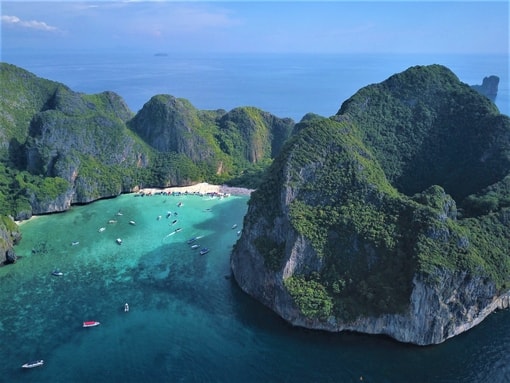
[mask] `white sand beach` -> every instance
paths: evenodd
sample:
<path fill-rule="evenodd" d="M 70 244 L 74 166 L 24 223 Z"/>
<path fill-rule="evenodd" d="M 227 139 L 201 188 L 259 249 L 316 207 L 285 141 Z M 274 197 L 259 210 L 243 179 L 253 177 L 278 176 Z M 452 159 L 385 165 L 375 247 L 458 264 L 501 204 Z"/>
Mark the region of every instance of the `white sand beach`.
<path fill-rule="evenodd" d="M 180 187 L 171 187 L 162 189 L 150 188 L 142 188 L 137 192 L 148 194 L 154 194 L 163 192 L 168 193 L 178 193 L 203 194 L 210 194 L 214 193 L 222 195 L 249 195 L 255 190 L 249 189 L 236 187 L 232 187 L 225 185 L 216 185 L 207 183 L 206 182 L 193 185 Z"/>

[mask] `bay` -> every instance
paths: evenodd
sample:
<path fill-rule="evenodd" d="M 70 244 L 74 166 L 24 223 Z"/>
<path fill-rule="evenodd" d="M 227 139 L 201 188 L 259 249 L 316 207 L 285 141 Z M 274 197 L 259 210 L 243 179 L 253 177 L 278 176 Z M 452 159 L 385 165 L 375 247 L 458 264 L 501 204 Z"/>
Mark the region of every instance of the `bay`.
<path fill-rule="evenodd" d="M 15 265 L 0 268 L 0 337 L 1 353 L 0 376 L 7 382 L 274 382 L 471 382 L 508 382 L 510 378 L 510 310 L 495 312 L 477 327 L 440 345 L 423 347 L 401 344 L 385 337 L 348 333 L 334 334 L 294 328 L 240 290 L 230 275 L 229 257 L 247 209 L 248 197 L 209 198 L 194 195 L 137 197 L 128 194 L 82 206 L 75 206 L 68 212 L 37 217 L 21 225 L 23 240 L 15 249 L 20 258 Z M 27 371 L 20 368 L 21 364 L 34 359 L 45 359 L 44 366 Z M 186 241 L 196 237 L 198 245 L 210 247 L 210 252 L 202 257 Z M 83 320 L 97 320 L 102 324 L 92 328 L 82 328 Z M 57 266 L 64 273 L 60 278 L 50 274 Z M 126 301 L 130 306 L 130 312 L 123 312 Z M 122 246 L 116 243 L 116 238 L 122 238 Z"/>

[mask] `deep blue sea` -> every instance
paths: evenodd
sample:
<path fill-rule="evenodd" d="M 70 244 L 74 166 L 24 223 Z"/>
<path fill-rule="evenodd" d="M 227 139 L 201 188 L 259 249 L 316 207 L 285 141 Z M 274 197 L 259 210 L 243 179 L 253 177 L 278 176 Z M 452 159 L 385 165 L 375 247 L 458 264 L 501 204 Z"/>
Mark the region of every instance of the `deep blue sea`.
<path fill-rule="evenodd" d="M 401 344 L 385 337 L 349 333 L 331 334 L 292 327 L 240 290 L 230 275 L 229 258 L 247 208 L 247 197 L 214 198 L 194 196 L 164 196 L 138 197 L 128 194 L 114 199 L 101 200 L 85 206 L 74 206 L 69 212 L 38 217 L 21 225 L 23 240 L 15 249 L 20 258 L 15 265 L 0 268 L 0 382 L 73 383 L 96 382 L 281 382 L 464 383 L 510 382 L 510 310 L 497 311 L 475 328 L 440 345 L 423 347 Z M 484 76 L 495 74 L 501 78 L 497 106 L 508 115 L 508 57 L 488 56 L 293 55 L 182 57 L 129 54 L 108 55 L 90 54 L 65 54 L 42 57 L 25 53 L 3 52 L 2 60 L 23 67 L 39 76 L 64 83 L 74 90 L 89 93 L 113 90 L 124 98 L 135 112 L 155 94 L 166 93 L 189 99 L 199 109 L 229 109 L 243 105 L 255 106 L 279 116 L 299 120 L 307 111 L 327 116 L 335 114 L 342 102 L 363 86 L 380 81 L 410 66 L 437 63 L 447 65 L 467 84 L 481 84 Z M 186 243 L 191 237 L 198 237 L 197 243 L 211 250 L 202 257 Z M 35 359 L 44 359 L 44 366 L 30 370 L 21 370 L 21 364 Z M 81 328 L 85 320 L 101 321 L 98 327 Z M 56 267 L 64 273 L 59 277 L 50 275 Z M 123 312 L 126 301 L 131 311 Z"/>
<path fill-rule="evenodd" d="M 170 54 L 161 57 L 153 53 L 119 52 L 98 53 L 92 52 L 35 53 L 22 50 L 2 52 L 1 61 L 17 65 L 41 77 L 64 83 L 74 90 L 87 93 L 97 93 L 107 90 L 113 91 L 121 95 L 135 113 L 155 94 L 168 94 L 187 99 L 198 109 L 222 109 L 229 110 L 241 106 L 254 106 L 280 117 L 291 117 L 297 122 L 309 111 L 326 117 L 336 114 L 342 103 L 362 87 L 379 82 L 414 65 L 442 64 L 448 67 L 464 82 L 470 85 L 482 84 L 483 78 L 490 75 L 497 75 L 500 79 L 498 96 L 496 103 L 502 113 L 510 115 L 509 57 L 505 55 L 359 54 L 231 54 L 199 55 Z"/>

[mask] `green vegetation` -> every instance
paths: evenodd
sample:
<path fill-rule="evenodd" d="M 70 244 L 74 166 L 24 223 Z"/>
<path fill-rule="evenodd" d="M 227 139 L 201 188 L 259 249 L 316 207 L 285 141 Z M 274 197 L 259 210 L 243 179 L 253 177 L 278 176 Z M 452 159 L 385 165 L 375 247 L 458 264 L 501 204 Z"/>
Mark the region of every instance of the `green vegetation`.
<path fill-rule="evenodd" d="M 301 311 L 306 317 L 324 319 L 330 316 L 332 312 L 333 304 L 325 288 L 319 283 L 311 279 L 308 280 L 302 277 L 291 277 L 284 280 L 285 287 L 293 298 Z"/>
<path fill-rule="evenodd" d="M 255 108 L 239 108 L 232 111 L 200 111 L 194 108 L 189 101 L 166 95 L 155 95 L 136 116 L 129 110 L 122 98 L 111 92 L 89 95 L 78 93 L 61 84 L 43 79 L 12 65 L 0 63 L 0 124 L 3 128 L 0 134 L 0 214 L 26 217 L 31 215 L 35 206 L 37 212 L 45 212 L 45 206 L 67 193 L 77 202 L 87 202 L 129 191 L 137 186 L 160 187 L 190 184 L 203 181 L 214 183 L 231 183 L 240 186 L 256 187 L 265 171 L 289 134 L 294 124 L 290 119 L 279 119 Z"/>
<path fill-rule="evenodd" d="M 408 306 L 414 276 L 421 275 L 434 285 L 443 271 L 454 273 L 465 272 L 494 283 L 497 289 L 506 290 L 510 285 L 510 129 L 510 118 L 498 114 L 493 104 L 461 82 L 446 68 L 433 64 L 427 67 L 414 67 L 379 84 L 366 87 L 343 104 L 337 116 L 328 119 L 313 115 L 305 116 L 272 165 L 259 188 L 251 197 L 248 221 L 267 222 L 263 241 L 268 244 L 268 237 L 278 244 L 277 236 L 270 234 L 288 207 L 288 218 L 295 232 L 306 238 L 321 261 L 320 269 L 305 265 L 302 272 L 286 279 L 285 286 L 305 316 L 322 319 L 330 314 L 350 321 L 361 315 L 403 312 Z M 279 262 L 269 262 L 271 249 L 256 245 L 272 271 Z M 288 199 L 288 206 L 279 206 L 283 199 Z"/>

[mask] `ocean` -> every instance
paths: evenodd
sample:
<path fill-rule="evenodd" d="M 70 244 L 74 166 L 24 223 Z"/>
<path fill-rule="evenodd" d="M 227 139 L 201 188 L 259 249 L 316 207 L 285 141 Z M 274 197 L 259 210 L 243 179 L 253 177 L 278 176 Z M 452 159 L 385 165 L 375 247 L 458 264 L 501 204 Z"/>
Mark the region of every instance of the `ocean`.
<path fill-rule="evenodd" d="M 194 195 L 137 197 L 128 194 L 82 206 L 74 206 L 68 212 L 37 217 L 21 225 L 23 240 L 15 249 L 20 258 L 16 264 L 0 268 L 0 381 L 17 382 L 283 382 L 471 383 L 510 382 L 510 310 L 497 311 L 475 328 L 439 345 L 421 347 L 399 343 L 386 337 L 348 333 L 332 334 L 293 327 L 241 291 L 230 275 L 229 257 L 247 209 L 248 197 L 209 198 Z M 182 57 L 129 54 L 104 55 L 83 53 L 39 56 L 22 52 L 3 52 L 2 61 L 18 65 L 42 77 L 65 83 L 74 90 L 91 94 L 111 89 L 123 97 L 134 112 L 155 94 L 164 93 L 186 98 L 198 109 L 226 109 L 247 104 L 296 121 L 309 112 L 327 116 L 335 114 L 342 102 L 363 86 L 382 80 L 413 65 L 445 64 L 468 84 L 481 84 L 484 77 L 493 74 L 501 77 L 497 106 L 508 115 L 508 58 L 500 56 L 289 55 Z M 200 247 L 208 247 L 211 251 L 202 257 L 186 242 L 195 236 Z M 22 363 L 43 358 L 44 366 L 28 370 L 21 369 Z M 82 321 L 101 321 L 98 327 L 82 328 Z M 55 268 L 61 269 L 63 276 L 50 275 Z M 124 303 L 129 303 L 130 311 L 124 312 Z"/>
<path fill-rule="evenodd" d="M 21 67 L 41 77 L 64 83 L 73 90 L 86 93 L 99 93 L 107 90 L 115 92 L 124 98 L 130 109 L 137 113 L 153 95 L 166 94 L 187 99 L 197 108 L 207 110 L 224 109 L 228 111 L 238 106 L 254 106 L 280 117 L 289 117 L 298 122 L 306 113 L 313 113 L 328 117 L 337 113 L 342 103 L 362 87 L 383 81 L 392 75 L 415 65 L 441 64 L 451 69 L 460 80 L 470 85 L 482 85 L 483 78 L 494 74 L 500 78 L 499 89 L 496 103 L 501 113 L 510 115 L 509 57 L 504 55 L 364 54 L 242 54 L 188 55 L 178 54 L 158 55 L 154 53 L 122 52 L 104 53 L 92 52 L 34 53 L 21 50 L 2 52 L 1 60 Z"/>
<path fill-rule="evenodd" d="M 20 258 L 15 265 L 0 268 L 0 330 L 1 355 L 0 376 L 4 382 L 98 382 L 360 382 L 457 382 L 488 383 L 510 381 L 510 310 L 495 312 L 477 327 L 440 345 L 421 347 L 398 343 L 385 337 L 346 333 L 334 334 L 294 328 L 240 290 L 231 276 L 229 258 L 247 208 L 248 196 L 213 198 L 194 195 L 136 197 L 131 193 L 113 199 L 101 200 L 85 206 L 76 206 L 64 213 L 37 217 L 21 225 L 23 240 L 15 249 Z M 21 369 L 22 363 L 43 358 L 44 366 L 29 370 Z M 197 238 L 194 243 L 211 251 L 202 256 L 187 243 L 192 238 Z M 99 327 L 83 328 L 82 321 L 100 321 Z M 54 276 L 50 273 L 58 267 L 63 276 Z M 124 303 L 129 303 L 129 312 L 124 311 Z"/>

